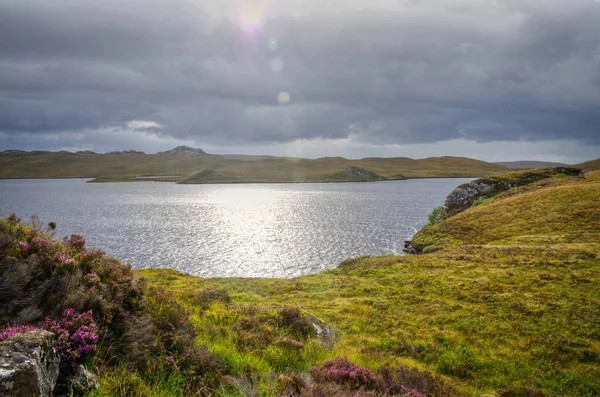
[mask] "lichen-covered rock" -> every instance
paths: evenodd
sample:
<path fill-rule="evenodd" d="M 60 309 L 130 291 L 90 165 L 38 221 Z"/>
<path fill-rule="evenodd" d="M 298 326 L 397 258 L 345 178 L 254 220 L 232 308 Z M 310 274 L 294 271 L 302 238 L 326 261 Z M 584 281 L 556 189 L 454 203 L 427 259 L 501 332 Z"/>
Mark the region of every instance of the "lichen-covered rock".
<path fill-rule="evenodd" d="M 495 190 L 495 185 L 488 181 L 484 180 L 479 180 L 461 185 L 449 194 L 446 199 L 444 205 L 447 216 L 452 216 L 470 207 L 475 200 L 483 196 L 487 193 L 491 192 Z"/>
<path fill-rule="evenodd" d="M 333 332 L 330 326 L 322 320 L 310 314 L 306 313 L 306 314 L 310 321 L 316 333 L 317 337 L 323 344 L 329 348 L 333 348 L 334 343 L 333 336 Z"/>
<path fill-rule="evenodd" d="M 447 196 L 444 204 L 445 210 L 447 216 L 452 216 L 465 210 L 470 207 L 477 199 L 486 198 L 515 187 L 524 186 L 542 180 L 560 176 L 570 176 L 583 177 L 582 169 L 566 167 L 552 167 L 547 168 L 508 173 L 496 176 L 476 180 L 459 186 Z"/>
<path fill-rule="evenodd" d="M 0 395 L 4 397 L 12 397 L 51 396 L 58 379 L 60 358 L 53 346 L 54 334 L 44 330 L 35 330 L 13 336 L 0 343 Z"/>
<path fill-rule="evenodd" d="M 71 386 L 73 390 L 76 395 L 82 394 L 88 391 L 98 388 L 98 381 L 95 375 L 87 370 L 83 365 L 79 365 L 76 370 L 71 379 Z"/>

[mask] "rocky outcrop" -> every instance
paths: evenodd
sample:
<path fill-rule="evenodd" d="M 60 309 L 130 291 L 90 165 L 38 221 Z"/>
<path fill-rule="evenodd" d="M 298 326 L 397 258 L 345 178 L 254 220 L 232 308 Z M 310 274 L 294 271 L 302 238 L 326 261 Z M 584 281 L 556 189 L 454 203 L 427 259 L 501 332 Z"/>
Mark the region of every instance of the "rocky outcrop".
<path fill-rule="evenodd" d="M 404 242 L 404 246 L 402 250 L 404 253 L 409 254 L 415 254 L 419 253 L 412 245 L 412 240 L 405 240 Z"/>
<path fill-rule="evenodd" d="M 60 358 L 53 346 L 54 334 L 44 330 L 35 330 L 13 336 L 0 343 L 0 395 L 4 397 L 12 397 L 51 396 L 53 392 L 59 373 Z"/>
<path fill-rule="evenodd" d="M 484 197 L 488 193 L 493 192 L 496 188 L 495 184 L 485 179 L 481 179 L 460 186 L 449 194 L 446 199 L 444 205 L 447 216 L 451 216 L 463 211 L 471 206 L 476 199 Z"/>
<path fill-rule="evenodd" d="M 178 155 L 187 156 L 197 156 L 206 154 L 206 152 L 205 152 L 201 149 L 192 148 L 187 146 L 179 146 L 170 150 L 157 153 L 160 154 Z"/>
<path fill-rule="evenodd" d="M 353 166 L 349 166 L 351 167 L 346 168 L 346 172 L 351 175 L 354 176 L 358 177 L 363 180 L 368 181 L 380 180 L 384 180 L 387 179 L 373 172 L 360 167 Z"/>
<path fill-rule="evenodd" d="M 459 186 L 447 196 L 444 204 L 445 210 L 447 216 L 452 216 L 463 211 L 472 206 L 475 201 L 479 199 L 483 199 L 491 197 L 501 192 L 517 187 L 526 185 L 546 179 L 559 176 L 573 176 L 584 177 L 580 168 L 560 167 L 552 167 L 554 168 L 536 169 L 531 171 L 511 173 L 476 180 Z"/>

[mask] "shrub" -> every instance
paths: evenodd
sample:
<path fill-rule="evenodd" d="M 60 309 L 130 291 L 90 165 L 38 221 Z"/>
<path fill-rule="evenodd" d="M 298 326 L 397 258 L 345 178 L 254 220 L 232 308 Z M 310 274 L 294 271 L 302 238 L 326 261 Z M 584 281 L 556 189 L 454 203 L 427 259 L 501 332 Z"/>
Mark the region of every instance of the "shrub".
<path fill-rule="evenodd" d="M 307 317 L 302 315 L 300 308 L 296 306 L 290 306 L 286 305 L 280 312 L 278 320 L 278 326 L 282 328 L 288 328 L 294 334 L 305 339 L 312 336 L 316 333 L 311 321 Z"/>
<path fill-rule="evenodd" d="M 13 325 L 15 326 L 10 326 L 0 329 L 0 342 L 6 339 L 19 334 L 29 332 L 38 329 L 38 327 L 30 325 Z"/>
<path fill-rule="evenodd" d="M 397 369 L 392 369 L 389 365 L 385 365 L 378 370 L 378 374 L 379 384 L 378 382 L 379 391 L 385 395 L 417 396 L 434 395 L 441 395 L 450 394 L 439 383 L 431 372 L 427 371 L 421 371 L 401 365 Z"/>
<path fill-rule="evenodd" d="M 327 360 L 319 366 L 310 368 L 310 373 L 317 383 L 334 383 L 345 387 L 350 390 L 365 389 L 371 390 L 377 388 L 378 380 L 374 373 L 367 369 L 361 367 L 350 361 L 345 357 L 338 357 L 332 360 Z"/>
<path fill-rule="evenodd" d="M 430 214 L 428 214 L 429 225 L 434 225 L 443 221 L 446 217 L 445 210 L 444 206 L 439 206 L 435 208 L 434 208 Z"/>
<path fill-rule="evenodd" d="M 62 374 L 73 372 L 77 364 L 82 363 L 96 351 L 96 345 L 98 338 L 96 331 L 96 326 L 91 311 L 83 313 L 78 313 L 73 309 L 67 309 L 60 320 L 56 321 L 46 318 L 44 326 L 47 330 L 54 333 L 56 337 L 55 342 L 55 346 L 61 357 L 61 368 L 67 371 Z"/>
<path fill-rule="evenodd" d="M 220 289 L 207 289 L 200 292 L 197 296 L 195 300 L 196 304 L 200 305 L 203 309 L 207 309 L 209 305 L 213 302 L 218 301 L 228 304 L 232 301 L 226 290 Z"/>

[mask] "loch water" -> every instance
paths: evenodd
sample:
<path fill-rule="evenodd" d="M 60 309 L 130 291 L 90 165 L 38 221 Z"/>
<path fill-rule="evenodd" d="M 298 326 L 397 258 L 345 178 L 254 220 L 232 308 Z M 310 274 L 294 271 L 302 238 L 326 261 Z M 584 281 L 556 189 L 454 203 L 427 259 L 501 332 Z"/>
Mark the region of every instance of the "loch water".
<path fill-rule="evenodd" d="M 83 179 L 49 179 L 45 180 L 0 180 L 0 216 L 15 213 L 24 220 L 35 214 L 43 223 L 57 222 L 56 238 L 78 233 L 85 236 L 88 247 L 98 248 L 138 268 L 172 268 L 195 275 L 210 277 L 292 277 L 334 268 L 343 260 L 353 256 L 402 254 L 403 243 L 427 222 L 427 214 L 435 207 L 442 204 L 447 194 L 469 179 L 422 179 L 361 183 L 256 184 L 182 185 L 164 182 L 88 183 Z"/>

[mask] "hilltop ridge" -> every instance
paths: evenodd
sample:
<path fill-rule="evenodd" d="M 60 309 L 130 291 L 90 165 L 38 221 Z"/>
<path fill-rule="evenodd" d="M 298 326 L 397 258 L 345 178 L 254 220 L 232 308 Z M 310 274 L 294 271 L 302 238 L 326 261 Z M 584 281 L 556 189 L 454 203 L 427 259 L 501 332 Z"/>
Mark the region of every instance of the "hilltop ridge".
<path fill-rule="evenodd" d="M 92 152 L 50 152 L 42 151 L 28 152 L 17 150 L 0 152 L 0 178 L 93 178 L 96 182 L 152 180 L 165 180 L 162 176 L 170 176 L 169 181 L 184 183 L 228 183 L 351 182 L 385 180 L 400 180 L 409 178 L 462 177 L 483 177 L 507 171 L 505 167 L 468 158 L 448 157 L 420 159 L 400 158 L 368 158 L 356 160 L 339 157 L 328 157 L 313 159 L 285 157 L 235 155 L 216 155 L 207 153 L 201 149 L 181 146 L 153 155 L 135 151 L 112 152 L 105 154 L 96 154 Z"/>

